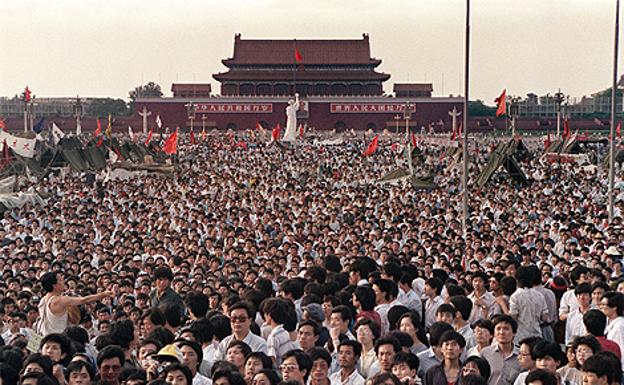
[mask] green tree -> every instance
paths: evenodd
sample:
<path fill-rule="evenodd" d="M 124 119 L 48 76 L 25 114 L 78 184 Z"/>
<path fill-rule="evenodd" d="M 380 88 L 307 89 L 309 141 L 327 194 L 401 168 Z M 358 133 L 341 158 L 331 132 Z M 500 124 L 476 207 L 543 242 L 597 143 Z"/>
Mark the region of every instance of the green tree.
<path fill-rule="evenodd" d="M 139 85 L 129 92 L 130 101 L 128 105 L 131 112 L 134 112 L 134 104 L 137 98 L 159 98 L 163 96 L 163 93 L 160 85 L 159 85 L 151 81 L 144 85 Z"/>
<path fill-rule="evenodd" d="M 474 101 L 469 101 L 468 104 L 469 117 L 480 116 L 495 116 L 496 107 L 490 107 L 484 104 L 482 100 L 478 100 Z"/>
<path fill-rule="evenodd" d="M 109 115 L 117 116 L 128 115 L 130 111 L 129 112 L 128 106 L 125 101 L 121 99 L 105 98 L 95 99 L 88 103 L 85 110 L 87 116 L 105 116 Z"/>

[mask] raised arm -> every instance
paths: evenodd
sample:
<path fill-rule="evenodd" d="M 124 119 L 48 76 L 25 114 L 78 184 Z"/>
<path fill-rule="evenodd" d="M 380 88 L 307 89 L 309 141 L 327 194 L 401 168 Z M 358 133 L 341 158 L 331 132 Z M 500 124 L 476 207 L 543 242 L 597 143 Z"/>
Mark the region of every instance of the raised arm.
<path fill-rule="evenodd" d="M 115 294 L 111 291 L 105 291 L 100 293 L 87 296 L 80 297 L 60 296 L 54 300 L 51 306 L 53 313 L 60 313 L 64 311 L 64 309 L 70 306 L 77 306 L 97 301 L 103 298 L 112 296 Z"/>

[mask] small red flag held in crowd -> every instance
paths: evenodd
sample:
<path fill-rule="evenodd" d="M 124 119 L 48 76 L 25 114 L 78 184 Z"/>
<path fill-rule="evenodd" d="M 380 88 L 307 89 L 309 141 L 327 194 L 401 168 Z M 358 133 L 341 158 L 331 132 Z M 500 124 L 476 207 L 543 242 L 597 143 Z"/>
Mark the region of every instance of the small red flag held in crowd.
<path fill-rule="evenodd" d="M 190 144 L 192 145 L 196 144 L 196 142 L 193 130 L 191 130 L 190 135 Z"/>
<path fill-rule="evenodd" d="M 178 130 L 176 129 L 166 140 L 164 144 L 163 151 L 167 154 L 173 154 L 177 153 L 177 140 Z"/>
<path fill-rule="evenodd" d="M 499 97 L 495 99 L 495 103 L 497 103 L 496 117 L 498 117 L 506 114 L 506 88 Z"/>
<path fill-rule="evenodd" d="M 569 139 L 571 135 L 571 131 L 569 125 L 568 119 L 566 118 L 563 123 L 563 132 L 562 137 L 565 141 L 565 139 Z"/>
<path fill-rule="evenodd" d="M 94 137 L 100 136 L 102 132 L 100 120 L 98 119 L 96 120 L 97 124 L 97 127 L 94 133 Z"/>
<path fill-rule="evenodd" d="M 304 129 L 303 125 L 300 124 L 299 127 L 299 134 L 300 138 L 304 139 Z"/>
<path fill-rule="evenodd" d="M 104 138 L 103 136 L 100 136 L 96 144 L 96 147 L 98 147 L 102 146 Z"/>
<path fill-rule="evenodd" d="M 264 129 L 259 121 L 258 123 L 257 121 L 256 125 L 256 129 L 260 131 L 262 131 Z"/>
<path fill-rule="evenodd" d="M 281 134 L 281 127 L 279 123 L 274 127 L 274 128 L 272 131 L 272 137 L 273 141 L 278 142 L 279 142 Z"/>
<path fill-rule="evenodd" d="M 152 127 L 149 132 L 147 137 L 145 141 L 145 145 L 147 146 L 151 140 L 153 133 L 153 129 L 154 131 L 153 127 Z"/>
<path fill-rule="evenodd" d="M 367 149 L 363 154 L 363 156 L 367 157 L 373 155 L 376 151 L 378 147 L 378 135 L 374 137 L 374 138 L 369 145 Z"/>
<path fill-rule="evenodd" d="M 205 140 L 207 135 L 206 133 L 206 130 L 204 129 L 202 129 L 202 140 L 206 141 Z"/>
<path fill-rule="evenodd" d="M 411 135 L 411 138 L 412 146 L 415 148 L 419 147 L 417 145 L 417 138 L 415 134 L 413 132 Z"/>

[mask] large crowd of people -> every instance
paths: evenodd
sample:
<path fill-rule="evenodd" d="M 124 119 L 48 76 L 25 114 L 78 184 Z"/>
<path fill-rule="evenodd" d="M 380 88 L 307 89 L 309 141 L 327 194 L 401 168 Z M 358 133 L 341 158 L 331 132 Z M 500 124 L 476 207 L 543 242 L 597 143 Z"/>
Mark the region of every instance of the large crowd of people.
<path fill-rule="evenodd" d="M 407 183 L 378 183 L 378 179 L 404 162 L 397 137 L 383 136 L 374 155 L 362 157 L 369 139 L 345 134 L 343 143 L 318 144 L 311 138 L 292 146 L 270 144 L 246 135 L 211 135 L 195 144 L 181 143 L 173 175 L 151 174 L 129 179 L 105 178 L 94 182 L 77 173 L 61 173 L 31 182 L 23 189 L 46 196 L 45 205 L 27 205 L 5 211 L 0 222 L 0 312 L 1 320 L 0 385 L 517 385 L 612 385 L 622 383 L 624 336 L 624 276 L 621 269 L 624 246 L 622 171 L 616 171 L 614 220 L 609 224 L 607 213 L 607 173 L 604 168 L 546 161 L 536 140 L 525 141 L 534 154 L 520 161 L 529 183 L 522 185 L 501 171 L 481 189 L 473 183 L 497 139 L 482 137 L 471 150 L 469 214 L 464 235 L 462 228 L 461 166 L 446 148 L 420 143 L 414 169 L 418 176 L 434 175 L 435 189 L 421 189 Z"/>

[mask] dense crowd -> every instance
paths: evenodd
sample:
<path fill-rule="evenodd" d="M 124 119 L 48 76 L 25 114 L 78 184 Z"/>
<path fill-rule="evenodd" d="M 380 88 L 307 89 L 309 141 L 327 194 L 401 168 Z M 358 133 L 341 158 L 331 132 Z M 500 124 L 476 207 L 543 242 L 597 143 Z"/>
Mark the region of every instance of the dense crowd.
<path fill-rule="evenodd" d="M 0 221 L 0 314 L 2 321 L 0 356 L 0 385 L 418 385 L 604 385 L 621 383 L 624 342 L 624 292 L 621 170 L 617 169 L 615 220 L 607 222 L 607 170 L 570 163 L 552 163 L 539 156 L 541 144 L 534 140 L 525 141 L 534 154 L 520 161 L 529 181 L 523 186 L 501 171 L 482 189 L 473 183 L 497 139 L 482 137 L 470 151 L 470 215 L 465 236 L 461 224 L 461 173 L 456 154 L 444 148 L 420 143 L 414 163 L 416 176 L 434 175 L 435 189 L 420 189 L 405 183 L 378 183 L 377 179 L 405 163 L 397 137 L 382 136 L 374 156 L 361 156 L 369 139 L 347 134 L 343 143 L 323 146 L 308 139 L 293 147 L 264 143 L 259 138 L 210 135 L 198 144 L 181 144 L 173 175 L 152 174 L 129 179 L 91 179 L 77 173 L 63 173 L 32 181 L 24 189 L 46 196 L 46 204 L 9 209 Z"/>

